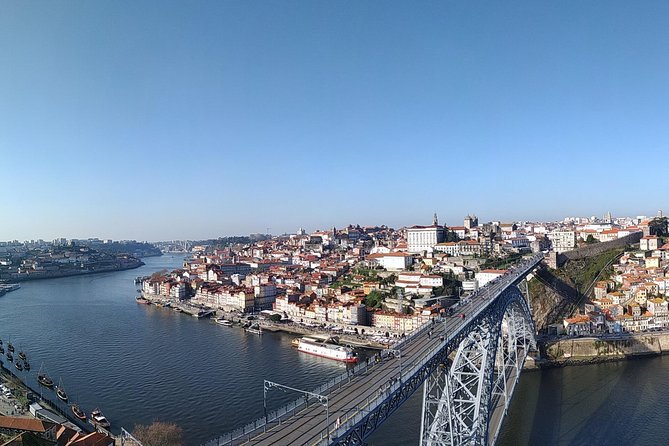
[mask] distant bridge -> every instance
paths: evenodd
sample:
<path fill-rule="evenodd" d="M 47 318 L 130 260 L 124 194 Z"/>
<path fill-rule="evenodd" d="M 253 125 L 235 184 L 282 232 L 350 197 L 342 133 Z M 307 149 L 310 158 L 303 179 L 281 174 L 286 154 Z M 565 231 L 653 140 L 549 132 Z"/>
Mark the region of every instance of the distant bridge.
<path fill-rule="evenodd" d="M 495 442 L 528 352 L 536 348 L 535 329 L 528 304 L 518 286 L 544 257 L 540 253 L 526 259 L 505 275 L 492 282 L 461 302 L 455 309 L 455 315 L 425 325 L 383 353 L 381 360 L 358 364 L 351 374 L 341 375 L 311 392 L 302 392 L 302 397 L 278 410 L 267 413 L 257 421 L 209 442 L 204 446 L 241 445 L 359 445 L 425 382 L 420 445 L 483 445 Z M 265 393 L 275 386 L 286 387 L 265 380 Z"/>

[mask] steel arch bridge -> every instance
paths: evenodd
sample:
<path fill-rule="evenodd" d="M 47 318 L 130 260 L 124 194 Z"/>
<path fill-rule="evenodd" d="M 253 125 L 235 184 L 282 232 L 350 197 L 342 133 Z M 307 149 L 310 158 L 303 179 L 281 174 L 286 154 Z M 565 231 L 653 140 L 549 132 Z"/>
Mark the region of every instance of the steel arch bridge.
<path fill-rule="evenodd" d="M 366 439 L 402 404 L 424 384 L 421 435 L 420 444 L 424 446 L 443 445 L 487 445 L 495 442 L 528 353 L 536 348 L 535 329 L 527 299 L 519 289 L 527 290 L 526 277 L 544 258 L 541 253 L 525 260 L 508 273 L 488 284 L 456 306 L 456 315 L 427 324 L 385 353 L 384 359 L 378 363 L 357 365 L 354 374 L 332 380 L 285 407 L 267 414 L 257 421 L 209 442 L 205 446 L 240 445 L 364 445 Z"/>

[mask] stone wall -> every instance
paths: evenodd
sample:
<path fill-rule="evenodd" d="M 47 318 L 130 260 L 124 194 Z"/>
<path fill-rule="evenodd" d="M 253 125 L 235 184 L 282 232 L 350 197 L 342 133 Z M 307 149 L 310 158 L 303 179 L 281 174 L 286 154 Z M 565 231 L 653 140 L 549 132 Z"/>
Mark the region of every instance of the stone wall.
<path fill-rule="evenodd" d="M 669 333 L 649 333 L 629 336 L 617 339 L 585 338 L 575 338 L 546 343 L 542 353 L 543 359 L 550 361 L 560 361 L 569 360 L 574 361 L 606 358 L 611 359 L 620 359 L 637 356 L 669 354 Z"/>
<path fill-rule="evenodd" d="M 585 258 L 593 257 L 611 249 L 624 247 L 633 244 L 638 243 L 643 234 L 639 232 L 612 241 L 596 243 L 579 248 L 578 249 L 558 254 L 557 259 L 557 266 L 561 266 L 569 260 L 575 260 Z"/>

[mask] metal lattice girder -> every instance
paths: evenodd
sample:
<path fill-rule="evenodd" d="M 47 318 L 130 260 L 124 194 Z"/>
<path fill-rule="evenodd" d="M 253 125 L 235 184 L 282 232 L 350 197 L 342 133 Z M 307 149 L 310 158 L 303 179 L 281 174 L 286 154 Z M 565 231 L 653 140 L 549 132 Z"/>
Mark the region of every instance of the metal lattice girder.
<path fill-rule="evenodd" d="M 515 286 L 506 290 L 501 299 L 486 312 L 460 342 L 450 368 L 446 364 L 427 378 L 424 391 L 421 445 L 482 445 L 494 442 L 509 404 L 529 348 L 535 347 L 534 327 L 526 300 Z"/>

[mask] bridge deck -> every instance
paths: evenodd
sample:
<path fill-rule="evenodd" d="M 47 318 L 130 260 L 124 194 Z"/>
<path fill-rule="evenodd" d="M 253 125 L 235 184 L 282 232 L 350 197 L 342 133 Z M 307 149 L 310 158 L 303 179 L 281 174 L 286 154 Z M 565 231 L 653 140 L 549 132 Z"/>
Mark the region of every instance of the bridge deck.
<path fill-rule="evenodd" d="M 400 347 L 401 359 L 393 358 L 386 358 L 379 363 L 369 367 L 364 373 L 354 375 L 348 380 L 341 383 L 339 388 L 333 389 L 328 395 L 329 424 L 326 423 L 326 408 L 314 401 L 306 408 L 284 420 L 268 424 L 241 438 L 232 441 L 232 445 L 316 445 L 320 443 L 329 443 L 326 436 L 336 437 L 338 424 L 342 426 L 350 419 L 360 414 L 364 414 L 374 408 L 390 396 L 391 383 L 397 383 L 400 377 L 400 360 L 403 379 L 409 374 L 416 373 L 420 362 L 435 355 L 463 328 L 507 288 L 519 280 L 541 260 L 536 256 L 524 262 L 510 274 L 497 279 L 478 291 L 475 296 L 465 299 L 455 307 L 454 315 L 432 325 L 409 337 Z M 427 333 L 431 330 L 431 336 Z"/>

